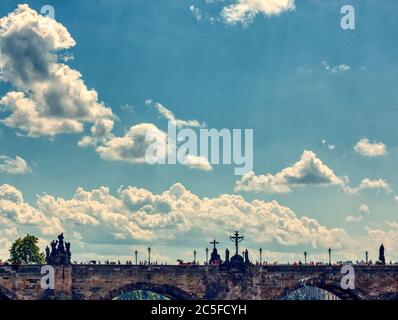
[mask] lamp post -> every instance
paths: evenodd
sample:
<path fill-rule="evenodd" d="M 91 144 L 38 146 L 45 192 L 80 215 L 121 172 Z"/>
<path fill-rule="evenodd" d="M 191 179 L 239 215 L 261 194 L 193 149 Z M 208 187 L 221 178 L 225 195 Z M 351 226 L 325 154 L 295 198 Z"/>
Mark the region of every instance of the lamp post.
<path fill-rule="evenodd" d="M 329 265 L 331 265 L 331 252 L 332 252 L 331 248 L 328 249 L 329 259 Z"/>
<path fill-rule="evenodd" d="M 304 253 L 305 266 L 306 264 L 307 266 L 307 254 L 308 254 L 306 250 Z"/>
<path fill-rule="evenodd" d="M 208 262 L 208 258 L 209 248 L 206 248 L 206 264 L 208 264 L 209 260 Z"/>
<path fill-rule="evenodd" d="M 151 262 L 151 247 L 148 247 L 148 263 L 150 266 Z"/>
<path fill-rule="evenodd" d="M 134 253 L 135 253 L 135 264 L 138 265 L 138 252 L 136 249 Z"/>
<path fill-rule="evenodd" d="M 263 252 L 262 248 L 259 249 L 260 259 L 260 265 L 262 265 L 262 252 Z"/>
<path fill-rule="evenodd" d="M 366 264 L 368 264 L 368 251 L 365 252 L 366 260 Z"/>
<path fill-rule="evenodd" d="M 193 253 L 194 255 L 194 259 L 193 264 L 196 265 L 196 255 L 197 253 L 195 249 Z"/>

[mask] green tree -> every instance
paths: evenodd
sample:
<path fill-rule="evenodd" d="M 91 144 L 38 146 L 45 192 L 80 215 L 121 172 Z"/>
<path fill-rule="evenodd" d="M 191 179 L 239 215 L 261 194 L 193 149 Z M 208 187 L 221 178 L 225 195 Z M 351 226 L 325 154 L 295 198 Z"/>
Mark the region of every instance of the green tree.
<path fill-rule="evenodd" d="M 40 250 L 37 244 L 39 239 L 34 236 L 28 234 L 26 237 L 17 239 L 12 245 L 10 252 L 10 257 L 9 261 L 14 264 L 44 264 L 45 262 L 44 253 L 40 252 Z"/>

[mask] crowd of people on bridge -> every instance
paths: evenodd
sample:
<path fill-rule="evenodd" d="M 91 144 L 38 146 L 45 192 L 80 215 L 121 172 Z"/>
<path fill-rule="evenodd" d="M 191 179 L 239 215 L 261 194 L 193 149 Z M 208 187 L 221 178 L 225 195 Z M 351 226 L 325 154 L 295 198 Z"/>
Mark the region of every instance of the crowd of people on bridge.
<path fill-rule="evenodd" d="M 168 264 L 166 263 L 158 263 L 158 261 L 153 262 L 149 263 L 147 260 L 140 261 L 136 264 L 129 260 L 124 263 L 119 260 L 115 262 L 116 261 L 112 261 L 106 260 L 104 262 L 94 260 L 86 262 L 78 262 L 74 261 L 74 264 L 89 265 L 133 265 L 146 266 L 150 265 L 157 266 L 163 266 Z M 277 261 L 271 262 L 265 261 L 261 262 L 257 261 L 255 263 L 256 266 L 310 266 L 308 267 L 326 266 L 330 264 L 322 261 L 311 261 L 306 263 L 306 264 L 301 261 L 297 261 L 284 263 L 280 263 Z M 359 266 L 376 265 L 376 263 L 371 260 L 367 262 L 362 260 L 360 261 L 357 260 L 356 262 L 348 261 L 336 261 L 331 264 L 333 266 L 341 266 L 345 264 L 350 264 Z M 178 260 L 178 265 L 183 266 L 197 266 L 201 265 L 199 262 L 185 262 L 181 260 Z M 398 265 L 398 263 L 394 263 L 391 261 L 387 264 L 392 265 Z M 202 265 L 213 265 L 208 263 L 205 261 Z M 4 264 L 0 259 L 0 265 Z"/>
<path fill-rule="evenodd" d="M 167 263 L 158 263 L 158 261 L 148 263 L 150 262 L 147 261 L 146 260 L 137 262 L 137 264 L 134 263 L 130 260 L 125 261 L 124 263 L 119 260 L 117 262 L 113 261 L 106 260 L 102 263 L 101 261 L 93 260 L 85 262 L 79 262 L 75 261 L 73 262 L 74 264 L 87 265 L 167 265 Z"/>
<path fill-rule="evenodd" d="M 287 264 L 280 264 L 277 262 L 265 262 L 259 263 L 261 262 L 256 261 L 255 265 L 258 266 L 274 266 L 278 265 L 299 266 L 322 266 L 329 265 L 329 263 L 326 263 L 322 261 L 318 261 L 318 262 L 311 261 L 307 263 L 303 263 L 302 261 L 298 261 L 298 262 L 294 261 L 293 263 L 288 262 Z M 351 261 L 342 261 L 332 262 L 331 265 L 337 266 L 341 266 L 345 264 L 350 264 L 360 266 L 372 265 L 376 265 L 378 264 L 370 260 L 367 262 L 362 260 L 360 261 L 357 260 L 355 263 Z M 398 262 L 393 263 L 391 260 L 388 265 L 398 265 Z"/>

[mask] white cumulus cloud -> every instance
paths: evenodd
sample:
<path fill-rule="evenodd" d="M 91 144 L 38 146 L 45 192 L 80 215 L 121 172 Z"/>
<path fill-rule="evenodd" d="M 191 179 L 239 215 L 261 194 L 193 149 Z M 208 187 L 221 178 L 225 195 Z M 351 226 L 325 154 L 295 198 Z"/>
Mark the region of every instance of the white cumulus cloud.
<path fill-rule="evenodd" d="M 357 142 L 357 143 L 354 149 L 357 153 L 363 156 L 370 157 L 375 157 L 382 156 L 387 154 L 387 149 L 384 143 L 380 142 L 370 142 L 368 138 L 364 138 Z"/>
<path fill-rule="evenodd" d="M 250 191 L 272 193 L 288 193 L 295 187 L 312 185 L 317 186 L 328 186 L 332 185 L 337 186 L 343 186 L 345 182 L 344 178 L 336 176 L 334 172 L 319 159 L 314 152 L 305 150 L 302 155 L 300 160 L 290 167 L 286 168 L 274 175 L 270 174 L 262 175 L 257 175 L 253 172 L 249 172 L 236 182 L 235 189 L 237 191 Z"/>
<path fill-rule="evenodd" d="M 153 164 L 166 163 L 167 157 L 175 152 L 173 147 L 168 139 L 167 133 L 157 128 L 154 124 L 148 123 L 142 123 L 131 127 L 127 133 L 123 137 L 118 137 L 111 135 L 108 136 L 108 140 L 96 147 L 96 151 L 102 159 L 110 161 L 121 161 L 136 164 L 142 163 Z M 195 169 L 206 171 L 212 171 L 213 168 L 207 158 L 190 154 L 186 154 L 179 164 Z M 93 137 L 87 136 L 78 143 L 82 146 L 93 144 Z"/>
<path fill-rule="evenodd" d="M 249 201 L 238 195 L 224 194 L 211 198 L 202 198 L 189 191 L 182 184 L 178 183 L 161 193 L 154 193 L 148 190 L 131 186 L 119 189 L 114 195 L 108 187 L 102 187 L 89 191 L 79 187 L 71 198 L 62 198 L 47 194 L 39 195 L 35 203 L 31 204 L 24 201 L 22 193 L 11 185 L 0 185 L 0 230 L 4 246 L 0 247 L 0 256 L 5 257 L 12 241 L 28 233 L 37 235 L 43 244 L 54 238 L 59 233 L 64 231 L 67 238 L 72 244 L 73 256 L 90 257 L 94 259 L 104 257 L 103 250 L 125 256 L 126 245 L 142 246 L 151 243 L 157 248 L 175 248 L 176 243 L 194 247 L 203 245 L 216 236 L 226 237 L 234 230 L 241 230 L 246 236 L 245 245 L 249 248 L 257 248 L 261 245 L 276 243 L 287 250 L 285 255 L 273 252 L 272 256 L 279 256 L 279 259 L 292 259 L 303 247 L 322 252 L 324 248 L 333 247 L 339 255 L 349 259 L 356 258 L 363 248 L 369 248 L 370 255 L 376 255 L 378 244 L 384 242 L 390 250 L 397 249 L 398 232 L 369 229 L 361 238 L 353 238 L 340 228 L 329 228 L 315 219 L 304 216 L 300 217 L 292 210 L 274 201 L 268 202 L 260 200 Z"/>
<path fill-rule="evenodd" d="M 79 187 L 71 199 L 57 198 L 50 195 L 40 195 L 34 207 L 24 201 L 22 193 L 14 187 L 7 185 L 0 186 L 0 218 L 2 222 L 0 230 L 4 228 L 16 231 L 9 237 L 10 241 L 31 226 L 38 235 L 44 236 L 64 230 L 70 238 L 78 234 L 76 241 L 113 244 L 122 243 L 139 243 L 145 241 L 156 241 L 160 244 L 167 244 L 175 240 L 182 241 L 188 239 L 199 242 L 205 237 L 211 238 L 215 234 L 229 233 L 238 228 L 250 234 L 251 241 L 258 243 L 277 241 L 280 245 L 291 246 L 306 244 L 314 247 L 325 246 L 344 247 L 344 240 L 350 237 L 341 229 L 335 228 L 329 229 L 314 219 L 306 217 L 299 217 L 290 209 L 281 205 L 275 201 L 271 202 L 256 200 L 248 202 L 241 196 L 224 194 L 214 198 L 201 198 L 187 190 L 183 185 L 177 183 L 168 190 L 160 194 L 155 194 L 145 189 L 130 187 L 118 190 L 117 194 L 113 195 L 109 188 L 103 187 L 89 192 Z"/>
<path fill-rule="evenodd" d="M 98 95 L 95 90 L 87 88 L 79 72 L 60 62 L 62 55 L 58 57 L 57 52 L 73 47 L 76 43 L 64 26 L 51 18 L 42 16 L 25 4 L 20 4 L 16 10 L 0 20 L 0 31 L 3 72 L 2 80 L 11 84 L 13 91 L 8 92 L 0 101 L 0 103 L 9 114 L 6 118 L 0 121 L 7 126 L 17 129 L 19 133 L 32 137 L 45 136 L 54 136 L 61 133 L 75 133 L 84 131 L 84 123 L 93 123 L 97 120 L 105 118 L 112 119 L 113 115 L 111 110 L 98 100 Z"/>
<path fill-rule="evenodd" d="M 146 152 L 151 145 L 156 145 L 157 154 L 153 156 L 161 159 L 165 157 L 167 153 L 167 134 L 159 129 L 155 125 L 148 123 L 143 123 L 131 127 L 125 135 L 121 137 L 113 137 L 104 144 L 97 147 L 96 150 L 101 157 L 106 160 L 117 161 L 123 161 L 133 163 L 146 163 Z"/>
<path fill-rule="evenodd" d="M 188 154 L 185 158 L 186 164 L 189 167 L 194 169 L 198 169 L 206 171 L 212 171 L 213 169 L 212 165 L 209 162 L 207 158 L 199 156 L 196 156 Z"/>

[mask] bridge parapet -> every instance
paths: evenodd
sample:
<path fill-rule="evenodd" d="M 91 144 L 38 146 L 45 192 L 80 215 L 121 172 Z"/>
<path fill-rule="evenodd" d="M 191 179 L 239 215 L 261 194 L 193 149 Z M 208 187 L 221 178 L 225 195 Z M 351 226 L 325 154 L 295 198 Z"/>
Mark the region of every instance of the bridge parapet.
<path fill-rule="evenodd" d="M 28 266 L 0 266 L 0 297 L 13 299 L 34 300 L 50 298 L 63 299 L 82 299 L 87 300 L 112 299 L 124 292 L 136 290 L 150 290 L 174 299 L 207 299 L 211 300 L 226 299 L 259 299 L 263 300 L 274 299 L 280 299 L 297 288 L 308 285 L 316 286 L 327 290 L 343 299 L 390 299 L 398 297 L 398 266 L 354 266 L 356 290 L 342 290 L 340 283 L 343 276 L 340 266 L 294 266 L 290 265 L 266 266 L 257 266 L 251 265 L 240 268 L 236 267 L 227 268 L 220 266 L 165 266 L 153 265 L 149 266 L 119 265 L 74 265 L 66 267 L 55 266 L 55 290 L 50 294 L 41 288 L 40 284 L 42 277 L 40 264 Z"/>

